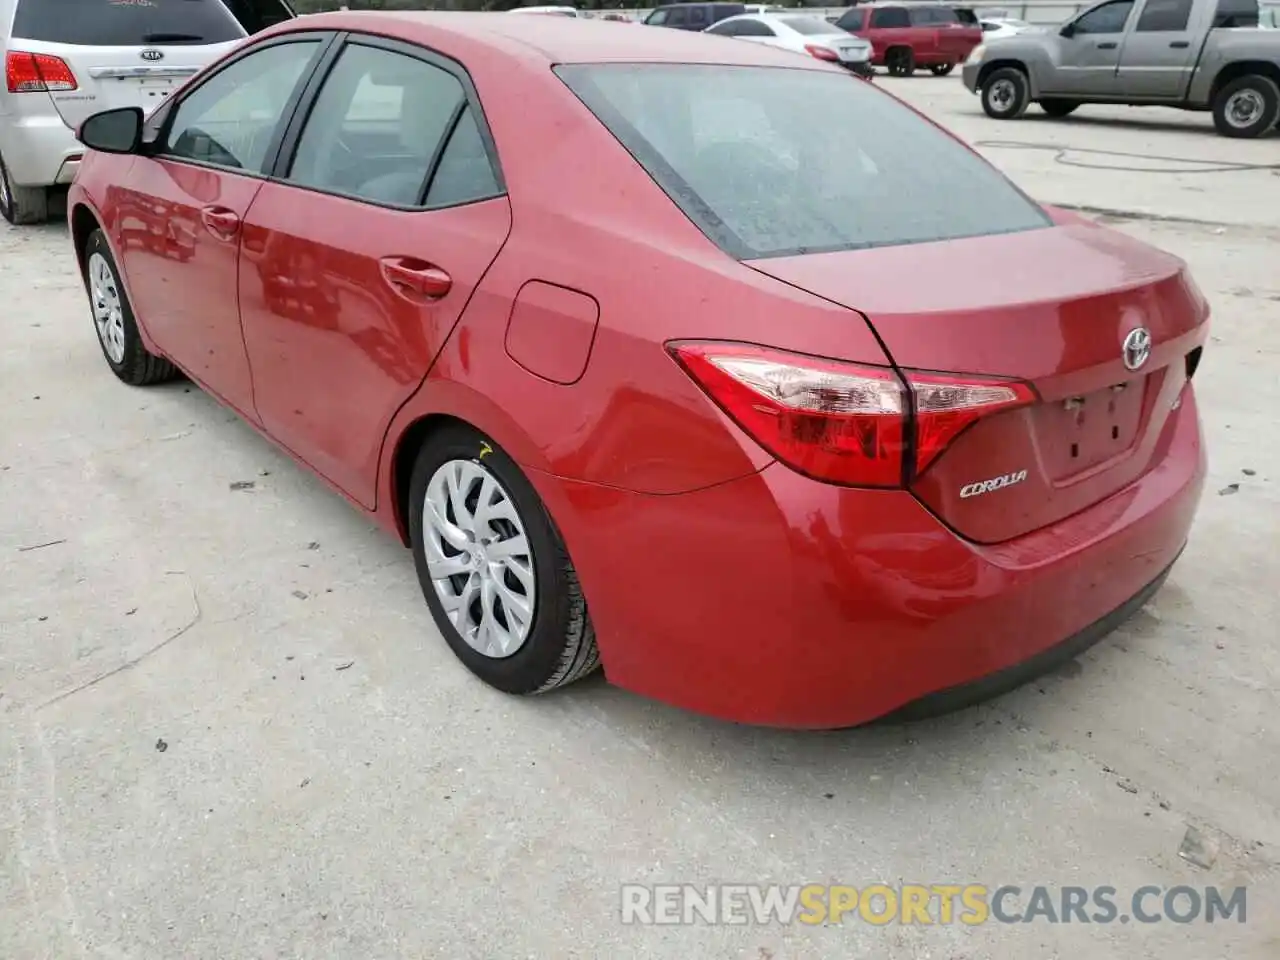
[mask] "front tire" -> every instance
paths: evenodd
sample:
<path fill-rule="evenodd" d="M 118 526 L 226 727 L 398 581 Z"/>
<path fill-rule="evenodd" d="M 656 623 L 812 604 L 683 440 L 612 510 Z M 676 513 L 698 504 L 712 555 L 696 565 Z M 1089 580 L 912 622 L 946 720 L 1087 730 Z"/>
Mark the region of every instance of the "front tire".
<path fill-rule="evenodd" d="M 1009 66 L 996 70 L 983 81 L 981 92 L 981 101 L 984 110 L 989 117 L 1000 120 L 1017 119 L 1024 114 L 1029 104 L 1029 85 L 1026 75 L 1020 70 Z"/>
<path fill-rule="evenodd" d="M 532 485 L 508 455 L 474 429 L 458 423 L 428 436 L 417 456 L 410 485 L 409 524 L 415 564 L 424 596 L 437 626 L 455 655 L 482 681 L 508 694 L 544 693 L 587 676 L 600 665 L 595 636 L 577 574 L 560 535 Z"/>
<path fill-rule="evenodd" d="M 11 225 L 24 225 L 40 223 L 48 220 L 48 191 L 42 187 L 26 187 L 14 185 L 2 156 L 0 156 L 0 215 Z"/>
<path fill-rule="evenodd" d="M 1059 99 L 1042 99 L 1039 104 L 1044 113 L 1051 117 L 1058 118 L 1064 117 L 1075 111 L 1081 105 L 1078 101 Z"/>
<path fill-rule="evenodd" d="M 1215 96 L 1212 104 L 1215 127 L 1219 134 L 1226 137 L 1242 139 L 1259 137 L 1276 126 L 1280 120 L 1280 87 L 1268 77 L 1254 74 L 1237 78 L 1224 85 Z"/>
<path fill-rule="evenodd" d="M 120 380 L 132 386 L 143 386 L 175 379 L 178 370 L 167 360 L 151 354 L 144 345 L 115 261 L 102 231 L 98 228 L 90 235 L 85 248 L 82 267 L 83 277 L 100 346 L 111 370 Z"/>
<path fill-rule="evenodd" d="M 944 77 L 952 73 L 955 65 L 950 63 L 938 64 L 931 65 L 929 69 L 934 76 Z"/>

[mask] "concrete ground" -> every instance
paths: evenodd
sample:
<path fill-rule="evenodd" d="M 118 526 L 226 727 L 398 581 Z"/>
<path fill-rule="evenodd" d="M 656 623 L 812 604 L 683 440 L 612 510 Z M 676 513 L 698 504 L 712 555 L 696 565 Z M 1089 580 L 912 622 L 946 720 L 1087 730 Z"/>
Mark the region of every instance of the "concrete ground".
<path fill-rule="evenodd" d="M 100 356 L 62 226 L 0 231 L 0 752 L 0 957 L 165 960 L 468 958 L 658 958 L 1026 960 L 1260 960 L 1280 956 L 1280 647 L 1280 433 L 1280 180 L 1277 169 L 1242 169 L 1280 160 L 1280 138 L 1241 144 L 1216 138 L 1204 117 L 1098 108 L 1066 121 L 989 122 L 955 77 L 884 82 L 972 141 L 1039 199 L 1136 214 L 1116 226 L 1187 258 L 1215 308 L 1213 339 L 1197 379 L 1211 454 L 1211 478 L 1190 546 L 1163 591 L 1128 625 L 1068 669 L 990 704 L 934 722 L 829 734 L 795 734 L 726 726 L 644 701 L 594 680 L 541 700 L 508 699 L 471 679 L 442 643 L 421 600 L 409 556 L 225 410 L 188 385 L 131 391 L 115 381 Z M 1123 899 L 1142 884 L 1249 886 L 1246 923 L 900 925 L 635 927 L 619 923 L 620 883 L 806 882 L 1112 885 Z M 1189 825 L 1205 836 L 1207 869 L 1178 857 Z"/>

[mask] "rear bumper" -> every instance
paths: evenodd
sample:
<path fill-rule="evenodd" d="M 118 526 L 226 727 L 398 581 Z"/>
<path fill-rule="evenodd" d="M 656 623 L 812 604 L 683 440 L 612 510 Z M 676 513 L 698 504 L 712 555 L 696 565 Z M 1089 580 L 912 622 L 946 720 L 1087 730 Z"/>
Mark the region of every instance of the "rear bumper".
<path fill-rule="evenodd" d="M 0 120 L 4 124 L 3 135 L 0 146 L 11 180 L 15 185 L 33 187 L 70 183 L 74 178 L 84 151 L 83 146 L 76 140 L 75 134 L 55 112 L 50 115 L 18 115 Z"/>
<path fill-rule="evenodd" d="M 993 692 L 1045 665 L 1046 652 L 1066 642 L 1068 654 L 1111 630 L 1155 589 L 1186 543 L 1207 470 L 1193 394 L 1188 391 L 1166 460 L 1138 481 L 1071 518 L 1006 543 L 984 547 L 958 538 L 907 492 L 844 489 L 811 481 L 775 463 L 754 475 L 690 494 L 656 497 L 546 478 L 534 480 L 561 524 L 587 596 L 608 678 L 619 686 L 695 711 L 739 722 L 795 728 L 840 728 L 868 722 L 942 690 L 953 702 L 973 697 L 950 690 L 995 674 Z M 1025 662 L 1022 672 L 1000 673 Z"/>

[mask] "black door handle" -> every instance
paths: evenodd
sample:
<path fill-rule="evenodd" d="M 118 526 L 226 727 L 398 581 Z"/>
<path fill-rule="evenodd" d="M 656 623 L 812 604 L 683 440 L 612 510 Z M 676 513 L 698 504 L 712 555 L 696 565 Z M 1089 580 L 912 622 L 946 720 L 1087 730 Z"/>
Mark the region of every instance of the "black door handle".
<path fill-rule="evenodd" d="M 1117 42 L 1100 42 L 1097 44 L 1097 48 L 1106 50 L 1113 49 L 1117 47 Z"/>
<path fill-rule="evenodd" d="M 1184 49 L 1189 47 L 1189 41 L 1174 41 L 1169 44 L 1170 48 L 1180 49 Z"/>

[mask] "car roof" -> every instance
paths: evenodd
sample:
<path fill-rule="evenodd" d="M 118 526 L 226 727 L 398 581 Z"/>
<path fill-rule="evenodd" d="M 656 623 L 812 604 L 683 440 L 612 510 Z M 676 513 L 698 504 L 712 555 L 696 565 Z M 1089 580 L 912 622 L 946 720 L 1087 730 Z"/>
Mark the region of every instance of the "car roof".
<path fill-rule="evenodd" d="M 654 29 L 620 30 L 614 21 L 563 17 L 503 17 L 481 12 L 407 11 L 340 11 L 310 15 L 268 28 L 253 39 L 284 33 L 320 30 L 347 30 L 380 34 L 431 47 L 441 43 L 443 34 L 457 41 L 459 47 L 476 45 L 524 60 L 551 64 L 629 62 L 779 66 L 797 69 L 832 69 L 815 60 L 812 64 L 791 52 L 756 44 L 724 42 L 724 38 L 693 31 Z"/>

